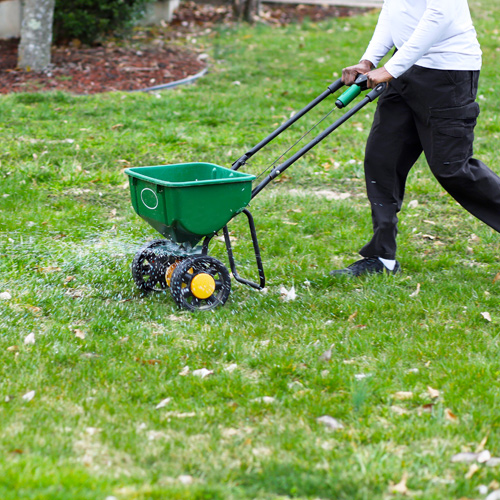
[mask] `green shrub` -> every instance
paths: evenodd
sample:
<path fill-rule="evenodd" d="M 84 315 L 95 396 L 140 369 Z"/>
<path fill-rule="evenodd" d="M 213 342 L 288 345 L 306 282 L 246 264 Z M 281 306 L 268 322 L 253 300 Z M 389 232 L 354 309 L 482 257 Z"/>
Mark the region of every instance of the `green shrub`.
<path fill-rule="evenodd" d="M 53 30 L 55 43 L 77 39 L 86 44 L 93 44 L 105 35 L 122 31 L 128 28 L 143 14 L 145 5 L 152 0 L 56 0 L 54 16 L 54 25 Z"/>

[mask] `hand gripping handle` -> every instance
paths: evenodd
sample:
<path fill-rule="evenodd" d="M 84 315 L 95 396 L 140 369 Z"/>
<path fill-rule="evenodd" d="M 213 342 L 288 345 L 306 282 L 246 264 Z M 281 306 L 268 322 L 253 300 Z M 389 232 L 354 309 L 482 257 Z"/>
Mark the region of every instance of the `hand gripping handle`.
<path fill-rule="evenodd" d="M 357 77 L 353 85 L 352 85 L 336 100 L 336 104 L 337 108 L 341 109 L 345 107 L 351 103 L 361 92 L 367 90 L 367 79 L 366 75 L 361 74 L 357 76 Z"/>

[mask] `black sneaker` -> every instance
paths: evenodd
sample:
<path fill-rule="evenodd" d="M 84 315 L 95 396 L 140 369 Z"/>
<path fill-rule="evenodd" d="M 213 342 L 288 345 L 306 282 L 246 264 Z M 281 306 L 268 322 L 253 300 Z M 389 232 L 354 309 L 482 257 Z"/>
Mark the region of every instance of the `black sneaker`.
<path fill-rule="evenodd" d="M 389 274 L 397 274 L 401 269 L 399 262 L 397 260 L 393 271 L 389 270 L 377 257 L 367 257 L 353 263 L 344 269 L 334 270 L 329 273 L 331 275 L 345 275 L 357 277 L 368 274 L 387 272 Z"/>

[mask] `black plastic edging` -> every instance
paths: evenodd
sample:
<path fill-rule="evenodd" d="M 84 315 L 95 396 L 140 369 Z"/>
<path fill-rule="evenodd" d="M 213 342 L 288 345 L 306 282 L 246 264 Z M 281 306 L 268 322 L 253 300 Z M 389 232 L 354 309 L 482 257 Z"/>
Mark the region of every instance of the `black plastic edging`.
<path fill-rule="evenodd" d="M 161 90 L 175 87 L 186 84 L 190 84 L 206 74 L 208 70 L 208 66 L 198 73 L 192 76 L 179 80 L 155 86 L 129 91 L 132 92 L 147 92 Z"/>

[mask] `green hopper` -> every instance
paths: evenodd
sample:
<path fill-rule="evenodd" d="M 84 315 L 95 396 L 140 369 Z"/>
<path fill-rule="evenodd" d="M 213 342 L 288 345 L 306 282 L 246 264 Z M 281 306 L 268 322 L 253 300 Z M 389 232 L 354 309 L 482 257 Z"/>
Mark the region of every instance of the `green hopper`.
<path fill-rule="evenodd" d="M 274 167 L 262 181 L 253 187 L 256 176 L 237 171 L 251 157 L 323 100 L 344 86 L 340 79 L 333 83 L 318 97 L 233 163 L 231 168 L 203 162 L 129 168 L 124 171 L 129 177 L 132 204 L 135 212 L 164 237 L 144 244 L 137 252 L 132 263 L 132 276 L 137 286 L 144 292 L 170 290 L 175 301 L 180 307 L 192 310 L 209 310 L 225 303 L 229 296 L 231 288 L 231 279 L 228 269 L 218 260 L 208 255 L 209 242 L 218 232 L 222 230 L 232 274 L 235 280 L 256 289 L 263 289 L 265 285 L 265 276 L 253 217 L 247 207 L 251 201 L 265 186 L 367 104 L 373 101 L 385 90 L 386 84 L 380 84 L 370 92 L 356 105 L 286 161 Z M 234 217 L 242 213 L 247 217 L 259 275 L 258 283 L 241 278 L 237 271 L 227 225 Z M 343 104 L 347 105 L 354 94 L 343 100 Z"/>

